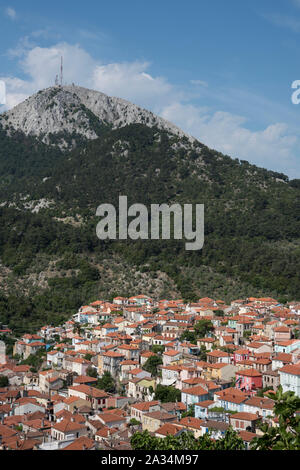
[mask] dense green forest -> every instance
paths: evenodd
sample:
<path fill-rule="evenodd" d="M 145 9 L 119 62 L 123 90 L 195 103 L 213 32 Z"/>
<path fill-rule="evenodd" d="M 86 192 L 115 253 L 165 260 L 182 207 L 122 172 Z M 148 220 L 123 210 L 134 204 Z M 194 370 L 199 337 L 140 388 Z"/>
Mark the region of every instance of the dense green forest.
<path fill-rule="evenodd" d="M 26 137 L 21 133 L 13 132 L 9 135 L 0 128 L 0 269 L 0 323 L 8 324 L 21 332 L 46 322 L 58 322 L 74 313 L 81 304 L 102 296 L 137 294 L 142 285 L 132 277 L 132 291 L 119 280 L 114 291 L 108 289 L 113 275 L 123 270 L 128 279 L 138 271 L 141 278 L 145 274 L 147 287 L 142 288 L 151 295 L 150 284 L 164 272 L 164 296 L 177 294 L 188 300 L 194 300 L 203 295 L 231 300 L 235 297 L 254 295 L 273 295 L 283 302 L 299 298 L 300 248 L 300 180 L 290 181 L 285 175 L 266 170 L 211 150 L 198 142 L 192 142 L 137 123 L 115 130 L 102 126 L 97 140 L 87 142 L 78 137 L 76 150 L 62 151 L 54 145 L 48 146 L 33 137 Z M 96 208 L 102 203 L 113 203 L 117 209 L 119 194 L 128 196 L 128 204 L 143 203 L 150 209 L 152 203 L 205 204 L 205 241 L 201 251 L 185 251 L 185 240 L 101 241 L 96 237 Z M 29 282 L 34 274 L 39 274 L 52 264 L 54 271 L 40 288 Z M 50 200 L 48 206 L 36 213 L 32 212 L 32 201 Z"/>

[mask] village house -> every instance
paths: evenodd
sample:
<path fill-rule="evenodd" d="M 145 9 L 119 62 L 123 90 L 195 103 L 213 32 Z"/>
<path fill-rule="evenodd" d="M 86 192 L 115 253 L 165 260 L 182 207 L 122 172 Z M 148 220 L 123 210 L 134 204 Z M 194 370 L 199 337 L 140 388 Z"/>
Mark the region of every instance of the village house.
<path fill-rule="evenodd" d="M 257 425 L 261 420 L 261 417 L 256 414 L 245 412 L 239 412 L 231 415 L 229 419 L 230 419 L 230 423 L 233 428 L 237 431 L 241 430 L 243 431 L 245 430 L 249 432 L 255 433 Z"/>
<path fill-rule="evenodd" d="M 280 376 L 278 370 L 272 370 L 268 369 L 267 371 L 262 373 L 263 377 L 263 388 L 271 387 L 275 392 L 276 392 L 280 384 Z"/>
<path fill-rule="evenodd" d="M 239 412 L 244 410 L 244 404 L 248 397 L 246 393 L 234 388 L 228 388 L 228 389 L 217 391 L 214 396 L 215 406 L 222 408 L 226 411 L 232 411 Z"/>
<path fill-rule="evenodd" d="M 142 418 L 143 414 L 155 411 L 160 411 L 160 405 L 159 401 L 149 401 L 147 402 L 137 403 L 133 404 L 130 406 L 131 414 L 131 418 L 135 418 L 138 421 L 142 422 Z"/>
<path fill-rule="evenodd" d="M 101 376 L 104 372 L 109 372 L 112 376 L 116 376 L 120 370 L 120 365 L 121 363 L 125 358 L 124 354 L 116 351 L 109 351 L 107 352 L 99 355 L 98 358 L 98 371 Z"/>
<path fill-rule="evenodd" d="M 224 363 L 220 362 L 220 363 L 211 364 L 207 366 L 204 376 L 207 380 L 222 380 L 229 381 L 235 378 L 235 372 L 237 371 L 237 367 L 231 364 Z"/>
<path fill-rule="evenodd" d="M 89 386 L 85 385 L 78 385 L 76 386 L 70 386 L 68 389 L 68 393 L 69 397 L 74 396 L 81 398 L 91 403 L 94 410 L 98 410 L 107 407 L 107 400 L 109 396 L 107 393 L 94 387 Z"/>
<path fill-rule="evenodd" d="M 162 411 L 151 411 L 153 412 L 146 413 L 142 415 L 142 427 L 143 431 L 147 430 L 150 432 L 156 432 L 163 424 L 168 423 L 175 421 L 176 421 L 176 416 L 173 415 Z"/>
<path fill-rule="evenodd" d="M 191 405 L 204 401 L 210 400 L 212 398 L 213 394 L 212 390 L 209 390 L 209 387 L 205 384 L 201 384 L 203 385 L 199 385 L 192 387 L 182 389 L 181 394 L 181 401 L 185 404 L 187 408 Z"/>
<path fill-rule="evenodd" d="M 291 353 L 296 349 L 300 348 L 300 339 L 292 339 L 290 340 L 280 341 L 275 344 L 274 349 L 276 353 L 286 353 L 290 354 Z"/>
<path fill-rule="evenodd" d="M 207 362 L 211 364 L 220 363 L 230 364 L 231 362 L 231 355 L 228 353 L 221 350 L 214 350 L 212 351 L 207 353 Z"/>
<path fill-rule="evenodd" d="M 204 419 L 201 424 L 202 436 L 207 433 L 210 433 L 212 439 L 216 440 L 224 438 L 226 432 L 229 428 L 229 424 L 221 421 L 216 421 L 205 419 Z"/>
<path fill-rule="evenodd" d="M 236 374 L 236 388 L 253 393 L 255 393 L 258 389 L 262 388 L 262 373 L 261 373 L 253 368 L 254 369 L 249 369 L 239 370 Z"/>
<path fill-rule="evenodd" d="M 173 365 L 179 362 L 182 356 L 182 355 L 178 350 L 174 350 L 172 349 L 168 351 L 165 351 L 163 354 L 163 364 L 164 366 Z"/>
<path fill-rule="evenodd" d="M 253 396 L 245 401 L 243 409 L 246 412 L 258 415 L 263 418 L 274 415 L 273 410 L 275 403 L 272 399 L 257 396 Z"/>
<path fill-rule="evenodd" d="M 69 419 L 66 419 L 54 424 L 51 429 L 51 437 L 56 440 L 63 441 L 72 441 L 79 437 L 88 435 L 87 429 L 85 425 L 77 422 L 73 418 Z"/>
<path fill-rule="evenodd" d="M 291 364 L 292 365 L 286 365 L 280 369 L 279 368 L 280 381 L 281 387 L 282 385 L 283 392 L 290 391 L 294 392 L 296 396 L 300 397 L 300 364 L 295 365 Z"/>
<path fill-rule="evenodd" d="M 201 426 L 203 422 L 204 421 L 198 418 L 194 417 L 187 416 L 189 417 L 182 418 L 178 423 L 175 424 L 182 426 L 182 428 L 192 432 L 193 433 L 195 438 L 197 439 L 203 435 L 203 429 Z"/>
<path fill-rule="evenodd" d="M 152 400 L 153 395 L 153 391 L 154 391 L 156 387 L 156 383 L 155 378 L 149 377 L 145 377 L 141 378 L 137 378 L 129 379 L 128 384 L 128 388 L 127 392 L 129 397 L 134 397 L 135 399 L 148 400 Z"/>
<path fill-rule="evenodd" d="M 198 348 L 201 348 L 201 346 L 204 346 L 207 351 L 211 351 L 213 350 L 213 346 L 217 344 L 217 340 L 213 338 L 202 338 L 197 340 L 197 344 Z"/>

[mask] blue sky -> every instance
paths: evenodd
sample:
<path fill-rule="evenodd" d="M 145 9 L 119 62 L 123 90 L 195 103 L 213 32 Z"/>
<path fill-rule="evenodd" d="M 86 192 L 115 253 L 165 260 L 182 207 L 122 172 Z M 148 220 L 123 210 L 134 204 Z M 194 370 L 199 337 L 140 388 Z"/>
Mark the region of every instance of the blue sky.
<path fill-rule="evenodd" d="M 260 166 L 286 173 L 292 178 L 300 177 L 300 105 L 291 104 L 292 82 L 300 78 L 300 0 L 180 0 L 149 1 L 123 0 L 74 2 L 53 0 L 47 3 L 33 0 L 0 1 L 0 76 L 7 84 L 7 107 L 11 107 L 39 89 L 53 85 L 58 72 L 60 55 L 64 55 L 65 69 L 65 81 L 100 90 L 110 95 L 122 97 L 151 110 L 173 122 L 209 146 L 232 156 L 247 160 Z"/>

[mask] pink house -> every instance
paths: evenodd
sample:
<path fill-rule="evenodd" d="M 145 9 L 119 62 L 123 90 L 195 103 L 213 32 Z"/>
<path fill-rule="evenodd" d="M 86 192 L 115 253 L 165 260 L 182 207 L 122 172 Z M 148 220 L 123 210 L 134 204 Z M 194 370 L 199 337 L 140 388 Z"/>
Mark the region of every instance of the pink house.
<path fill-rule="evenodd" d="M 254 395 L 258 389 L 262 388 L 262 373 L 257 370 L 250 368 L 251 369 L 246 369 L 236 372 L 236 386 L 239 390 L 253 392 Z"/>
<path fill-rule="evenodd" d="M 233 356 L 233 360 L 234 364 L 235 364 L 242 361 L 250 359 L 249 358 L 249 350 L 247 349 L 238 349 L 234 351 Z"/>

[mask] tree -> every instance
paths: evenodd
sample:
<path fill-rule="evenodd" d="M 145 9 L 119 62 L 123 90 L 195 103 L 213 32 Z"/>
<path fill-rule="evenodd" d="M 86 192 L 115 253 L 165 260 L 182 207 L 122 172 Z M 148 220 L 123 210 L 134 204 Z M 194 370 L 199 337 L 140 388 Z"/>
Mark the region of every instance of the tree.
<path fill-rule="evenodd" d="M 186 341 L 196 345 L 197 343 L 197 335 L 195 331 L 191 331 L 187 330 L 180 336 L 180 341 Z"/>
<path fill-rule="evenodd" d="M 245 448 L 243 441 L 233 429 L 229 428 L 226 432 L 225 437 L 215 441 L 211 439 L 210 433 L 206 433 L 202 436 L 196 439 L 191 431 L 183 430 L 178 436 L 168 435 L 164 438 L 160 438 L 150 435 L 149 431 L 137 432 L 131 438 L 131 445 L 133 450 L 244 450 Z"/>
<path fill-rule="evenodd" d="M 143 366 L 143 368 L 145 371 L 150 372 L 152 376 L 157 376 L 158 374 L 158 366 L 163 364 L 163 361 L 161 357 L 159 356 L 150 356 Z"/>
<path fill-rule="evenodd" d="M 263 436 L 254 438 L 251 444 L 251 449 L 258 450 L 300 450 L 300 417 L 296 412 L 300 410 L 300 398 L 290 391 L 283 393 L 282 386 L 279 386 L 275 396 L 269 397 L 275 400 L 274 413 L 279 422 L 279 427 L 273 427 L 266 423 L 261 424 L 260 428 L 263 433 Z"/>
<path fill-rule="evenodd" d="M 114 393 L 116 389 L 116 385 L 115 381 L 110 373 L 111 372 L 106 371 L 100 379 L 99 377 L 96 387 L 107 392 Z"/>
<path fill-rule="evenodd" d="M 151 351 L 155 353 L 163 353 L 165 349 L 165 346 L 161 345 L 152 345 L 151 347 Z"/>
<path fill-rule="evenodd" d="M 226 431 L 224 438 L 216 440 L 215 445 L 215 450 L 245 450 L 245 446 L 243 441 L 241 437 L 239 437 L 236 431 L 234 431 L 232 427 L 228 427 L 230 428 Z"/>
<path fill-rule="evenodd" d="M 203 319 L 198 322 L 194 325 L 194 331 L 190 331 L 188 330 L 183 333 L 180 338 L 181 341 L 187 341 L 192 343 L 193 344 L 197 344 L 197 339 L 205 337 L 209 332 L 214 330 L 214 327 L 211 321 Z"/>
<path fill-rule="evenodd" d="M 130 425 L 133 426 L 137 426 L 141 424 L 140 421 L 139 421 L 134 418 L 132 418 L 129 422 Z"/>
<path fill-rule="evenodd" d="M 89 366 L 87 369 L 86 374 L 87 372 L 87 376 L 95 378 L 97 378 L 98 374 L 96 369 L 93 367 Z"/>
<path fill-rule="evenodd" d="M 188 417 L 194 417 L 195 415 L 195 405 L 193 404 L 194 405 L 190 405 L 188 411 L 184 412 L 183 412 L 181 417 L 183 418 Z"/>
<path fill-rule="evenodd" d="M 198 339 L 206 336 L 209 332 L 214 330 L 214 327 L 211 321 L 209 320 L 201 320 L 195 324 L 194 329 L 196 333 Z"/>
<path fill-rule="evenodd" d="M 252 334 L 252 331 L 250 330 L 245 330 L 243 334 L 243 337 L 247 340 L 249 339 Z"/>
<path fill-rule="evenodd" d="M 73 333 L 77 333 L 80 337 L 80 335 L 82 331 L 82 327 L 80 323 L 78 322 L 76 322 L 73 327 Z"/>
<path fill-rule="evenodd" d="M 159 400 L 163 403 L 180 401 L 181 399 L 181 391 L 178 389 L 172 386 L 164 386 L 160 384 L 158 384 L 155 390 L 155 400 Z"/>
<path fill-rule="evenodd" d="M 273 390 L 273 387 L 271 386 L 269 386 L 258 390 L 256 395 L 260 397 L 265 397 L 265 392 L 270 391 L 268 390 Z"/>
<path fill-rule="evenodd" d="M 214 314 L 216 316 L 220 317 L 224 317 L 224 311 L 219 309 L 215 311 Z"/>
<path fill-rule="evenodd" d="M 9 385 L 9 381 L 7 376 L 0 376 L 0 388 L 5 387 L 7 387 Z"/>
<path fill-rule="evenodd" d="M 39 349 L 35 354 L 30 354 L 25 360 L 21 361 L 20 365 L 30 365 L 31 367 L 31 372 L 37 373 L 40 368 L 45 358 L 46 352 L 44 348 L 43 349 Z"/>
<path fill-rule="evenodd" d="M 198 356 L 199 356 L 199 360 L 204 361 L 208 360 L 207 359 L 207 351 L 204 345 L 201 345 L 200 350 Z"/>

